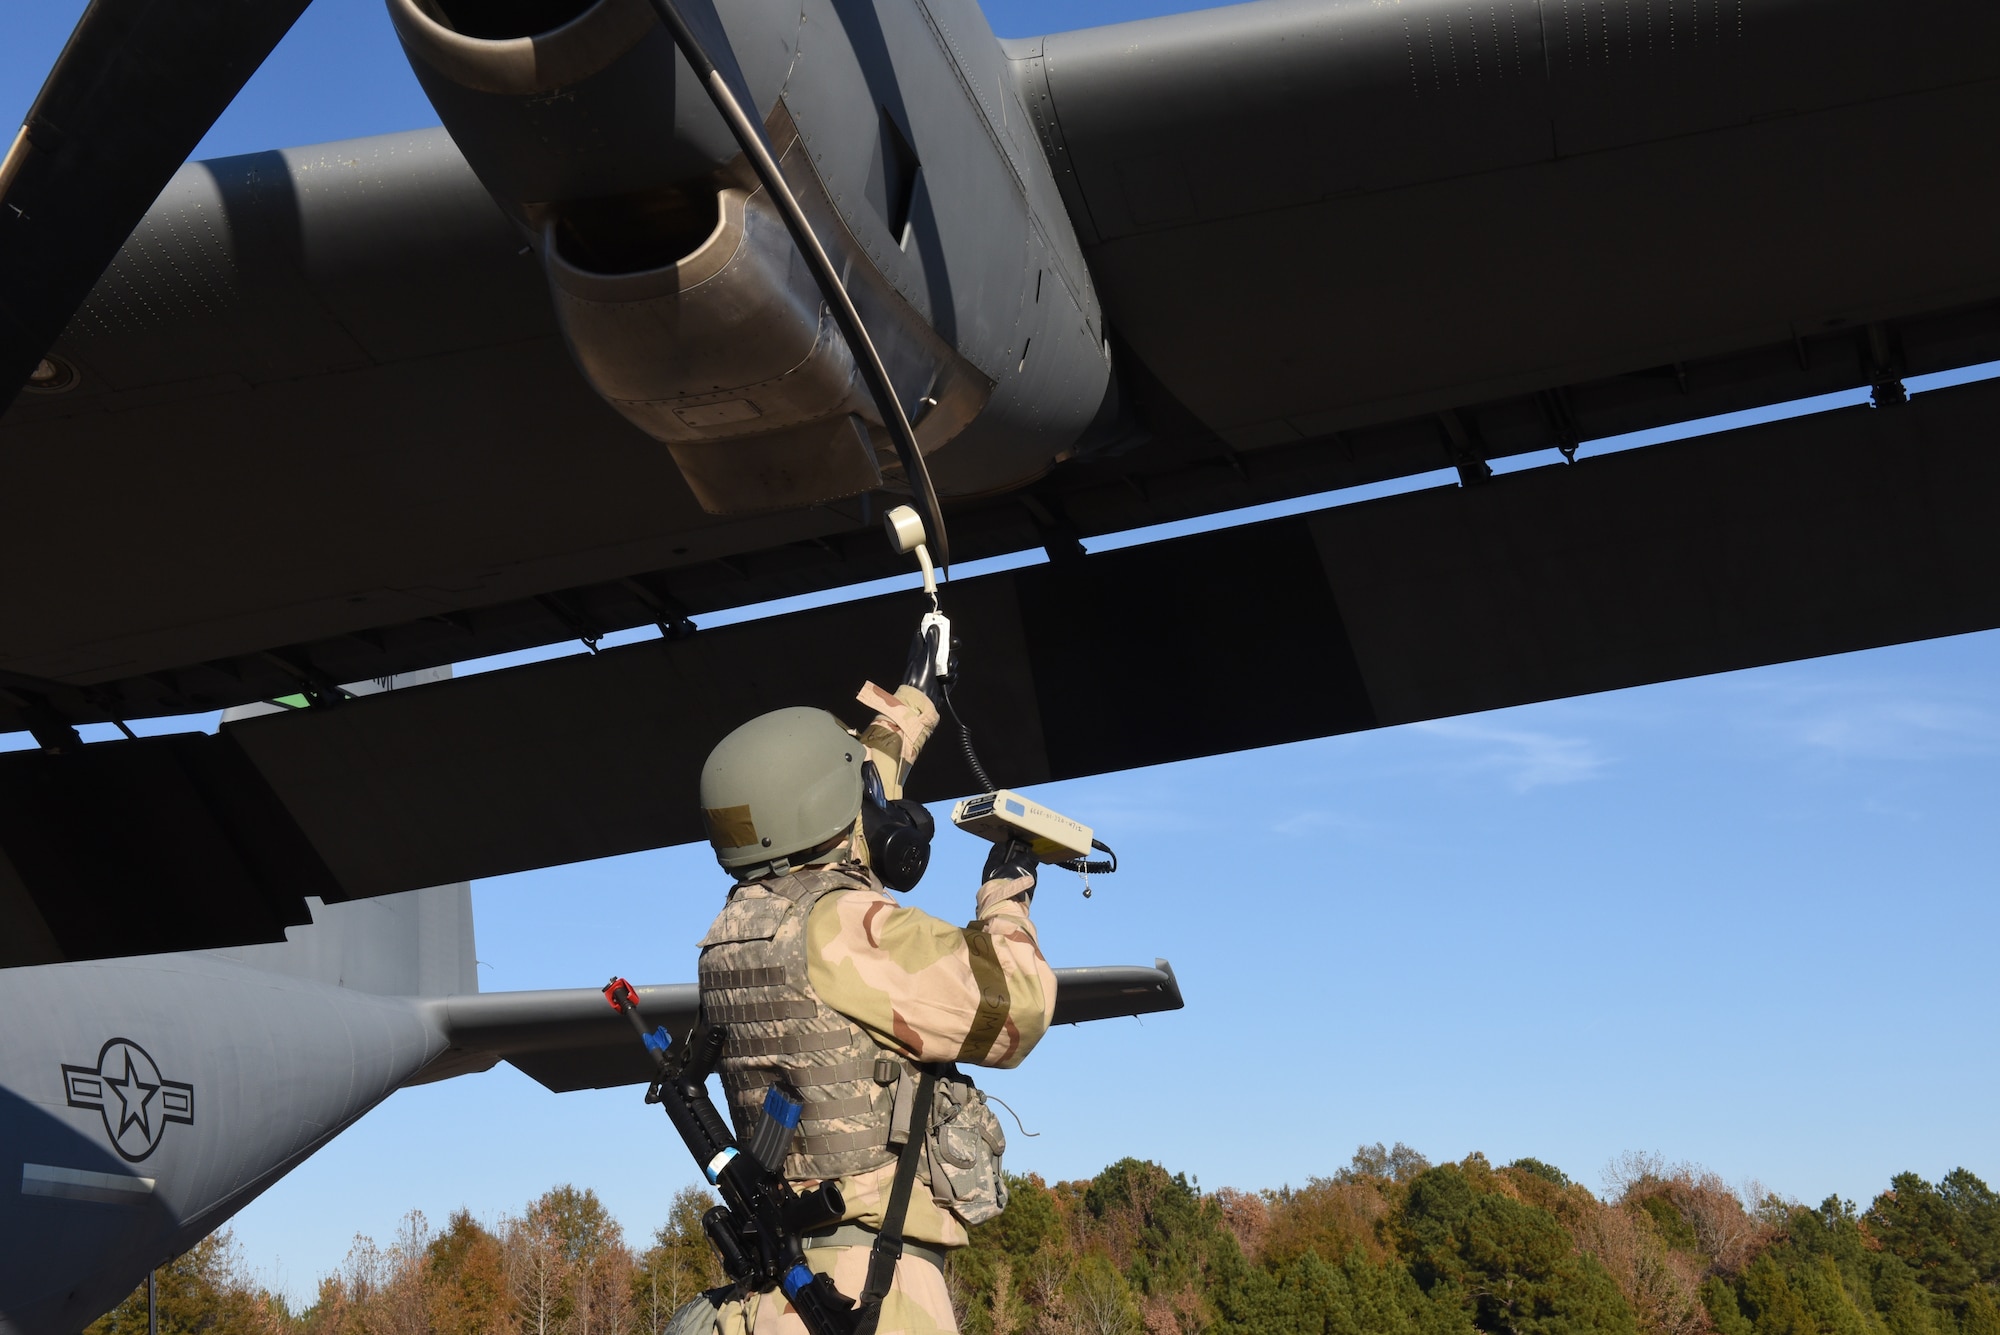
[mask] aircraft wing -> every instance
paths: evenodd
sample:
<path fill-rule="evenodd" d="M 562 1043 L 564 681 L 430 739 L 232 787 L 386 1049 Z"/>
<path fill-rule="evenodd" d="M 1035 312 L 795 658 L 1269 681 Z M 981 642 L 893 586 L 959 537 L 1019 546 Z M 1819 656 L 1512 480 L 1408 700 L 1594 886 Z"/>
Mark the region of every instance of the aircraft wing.
<path fill-rule="evenodd" d="M 1664 0 L 1633 5 L 1629 18 L 1542 18 L 1540 0 L 1504 0 L 1475 25 L 1447 0 L 1389 6 L 1267 1 L 1008 44 L 1002 71 L 1018 91 L 1102 302 L 1118 383 L 1101 430 L 1026 482 L 949 498 L 954 552 L 973 560 L 1448 466 L 1481 482 L 1488 460 L 2000 357 L 2000 29 L 2000 9 L 1941 1 L 1791 0 L 1673 30 Z M 0 424 L 16 481 L 0 497 L 0 556 L 37 576 L 13 592 L 0 665 L 0 726 L 59 740 L 70 725 L 208 710 L 647 624 L 678 627 L 704 612 L 870 579 L 900 570 L 860 498 L 757 515 L 705 514 L 668 452 L 593 391 L 560 331 L 535 248 L 444 130 L 190 164 L 169 183 L 53 348 L 70 387 L 22 393 Z"/>
<path fill-rule="evenodd" d="M 554 1092 L 642 1083 L 652 1079 L 654 1069 L 627 1022 L 610 1010 L 601 992 L 590 989 L 559 990 L 454 996 L 432 1003 L 441 1010 L 452 1047 L 425 1077 L 440 1078 L 505 1060 Z M 1057 968 L 1055 1024 L 1069 1024 L 1182 1009 L 1184 1004 L 1173 970 L 1165 959 L 1152 965 Z M 698 994 L 694 984 L 639 986 L 640 1011 L 649 1024 L 665 1025 L 680 1042 L 695 1023 Z"/>
<path fill-rule="evenodd" d="M 1017 42 L 1010 50 L 1113 328 L 1162 392 L 1247 459 L 1312 441 L 1346 454 L 1358 473 L 1421 469 L 1602 436 L 1652 423 L 1676 399 L 1688 417 L 1870 382 L 1944 335 L 1932 322 L 1947 309 L 1992 301 L 2000 263 L 1982 241 L 2000 205 L 1991 130 L 2000 118 L 2000 9 L 1945 0 L 1783 0 L 1760 4 L 1559 4 L 1552 0 L 1338 4 L 1268 0 Z M 1887 343 L 1869 346 L 1871 321 L 1889 322 Z M 1460 413 L 1461 441 L 1437 415 Z"/>
<path fill-rule="evenodd" d="M 991 391 L 985 409 L 934 456 L 958 560 L 1046 553 L 1047 561 L 950 585 L 966 670 L 959 700 L 998 782 L 1018 785 L 2000 625 L 2000 473 L 1986 444 L 2000 395 L 1989 383 L 1906 397 L 1905 379 L 2000 358 L 2000 10 L 1945 1 L 1787 0 L 1735 8 L 1415 0 L 1392 6 L 1277 0 L 1001 45 L 970 7 L 924 3 L 907 31 L 814 31 L 857 59 L 854 89 L 764 98 L 774 127 L 820 145 L 830 233 L 884 283 L 881 311 L 920 318 Z M 895 487 L 734 513 L 705 509 L 658 420 L 605 386 L 674 357 L 610 364 L 588 321 L 618 285 L 563 277 L 563 220 L 523 180 L 547 163 L 466 108 L 440 65 L 412 56 L 450 129 L 189 165 L 161 193 L 0 424 L 0 556 L 16 571 L 0 651 L 0 729 L 31 729 L 43 750 L 0 757 L 0 965 L 275 940 L 315 895 L 330 902 L 697 839 L 692 778 L 709 745 L 755 711 L 810 700 L 838 708 L 863 678 L 894 676 L 918 603 L 906 594 L 697 632 L 705 614 L 897 573 L 875 520 Z M 1876 404 L 1495 477 L 1491 461 L 1860 386 Z M 1441 470 L 1458 485 L 1084 555 L 1080 543 L 1228 510 Z M 659 641 L 350 701 L 336 685 L 651 624 Z M 307 707 L 176 738 L 79 744 L 75 728 L 286 697 Z M 923 159 L 898 248 L 858 211 L 905 148 Z M 972 777 L 944 747 L 915 776 L 926 799 L 970 792 Z M 660 149 L 591 138 L 618 171 Z M 674 152 L 708 152 L 697 117 L 680 112 Z M 686 408 L 707 423 L 750 412 L 733 399 Z M 868 133 L 824 110 L 852 92 Z M 592 114 L 589 93 L 532 115 Z M 395 0 L 407 46 L 423 16 Z M 1235 708 L 1246 682 L 1274 704 Z"/>

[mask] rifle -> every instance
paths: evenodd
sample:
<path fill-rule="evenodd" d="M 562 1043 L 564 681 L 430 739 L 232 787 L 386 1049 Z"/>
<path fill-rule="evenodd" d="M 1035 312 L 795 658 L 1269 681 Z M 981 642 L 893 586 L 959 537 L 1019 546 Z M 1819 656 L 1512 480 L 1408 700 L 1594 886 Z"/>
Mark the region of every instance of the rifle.
<path fill-rule="evenodd" d="M 805 1262 L 800 1236 L 839 1221 L 847 1211 L 837 1184 L 830 1181 L 802 1194 L 781 1176 L 783 1163 L 803 1110 L 803 1098 L 782 1083 L 769 1088 L 749 1147 L 738 1145 L 709 1098 L 706 1082 L 720 1056 L 726 1035 L 721 1027 L 698 1025 L 676 1063 L 668 1054 L 675 1043 L 663 1025 L 648 1031 L 638 1011 L 636 992 L 625 979 L 614 977 L 602 991 L 613 1008 L 631 1020 L 658 1071 L 645 1100 L 660 1105 L 724 1202 L 703 1214 L 702 1226 L 732 1280 L 752 1291 L 781 1290 L 813 1335 L 856 1335 L 862 1315 L 827 1276 L 813 1273 Z"/>

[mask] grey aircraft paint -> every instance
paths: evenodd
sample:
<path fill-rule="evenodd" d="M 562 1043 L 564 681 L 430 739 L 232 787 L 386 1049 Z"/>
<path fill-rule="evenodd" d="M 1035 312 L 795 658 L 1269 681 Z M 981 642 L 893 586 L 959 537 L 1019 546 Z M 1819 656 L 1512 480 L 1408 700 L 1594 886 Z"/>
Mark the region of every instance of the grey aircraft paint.
<path fill-rule="evenodd" d="M 483 1070 L 506 1058 L 555 1091 L 643 1082 L 649 1069 L 630 1032 L 593 989 L 477 995 L 469 885 L 461 884 L 333 906 L 314 905 L 314 922 L 282 945 L 0 970 L 0 1015 L 6 1016 L 6 1044 L 0 1051 L 0 1280 L 0 1335 L 72 1335 L 131 1291 L 151 1268 L 191 1246 L 385 1098 L 404 1086 Z M 1059 969 L 1059 1023 L 1179 1008 L 1178 987 L 1163 960 L 1151 968 Z M 677 985 L 640 988 L 642 1014 L 684 1035 L 694 1018 L 695 988 Z"/>
<path fill-rule="evenodd" d="M 1934 0 L 1793 0 L 1744 8 L 1742 25 L 1641 42 L 1664 0 L 1630 5 L 1631 41 L 1513 0 L 1493 12 L 1520 57 L 1496 66 L 1490 29 L 1454 47 L 1447 0 L 1380 6 L 1269 1 L 996 47 L 967 6 L 883 7 L 885 59 L 860 60 L 865 32 L 830 29 L 819 60 L 789 27 L 750 48 L 773 5 L 726 5 L 760 111 L 791 107 L 866 258 L 919 313 L 986 309 L 977 288 L 1006 265 L 980 256 L 977 212 L 939 232 L 947 265 L 889 246 L 870 194 L 882 104 L 900 101 L 914 135 L 1013 133 L 1022 106 L 1038 139 L 1022 170 L 1029 206 L 1121 352 L 1116 417 L 1038 480 L 952 503 L 955 550 L 970 559 L 1460 463 L 1476 478 L 1486 459 L 2000 356 L 2000 274 L 1989 238 L 2000 223 L 2000 60 L 1993 7 Z M 36 678 L 66 718 L 184 713 L 292 689 L 270 653 L 296 655 L 337 681 L 674 618 L 889 573 L 870 505 L 853 501 L 732 518 L 704 514 L 666 450 L 610 407 L 578 370 L 553 317 L 541 256 L 495 195 L 592 197 L 578 179 L 604 166 L 575 142 L 538 178 L 503 129 L 439 93 L 451 134 L 433 131 L 191 164 L 158 200 L 55 349 L 80 373 L 67 389 L 24 393 L 0 425 L 15 482 L 0 499 L 0 554 L 45 573 L 18 601 L 0 668 Z M 703 172 L 729 153 L 701 101 L 677 85 L 671 118 L 643 122 Z M 965 357 L 1002 381 L 981 421 L 1006 419 L 1002 323 L 951 331 Z M 1057 437 L 1031 385 L 1008 433 Z M 998 159 L 913 141 L 926 170 Z M 25 727 L 20 707 L 0 698 L 3 726 Z M 607 101 L 592 132 L 623 124 Z M 932 460 L 946 483 L 956 443 Z M 994 307 L 1019 310 L 1019 282 Z"/>
<path fill-rule="evenodd" d="M 250 948 L 257 966 L 217 952 L 11 970 L 0 973 L 0 1014 L 7 1016 L 7 1042 L 0 1060 L 0 1238 L 0 1332 L 48 1335 L 78 1330 L 132 1289 L 149 1267 L 195 1243 L 304 1158 L 448 1051 L 441 1018 L 413 995 L 379 995 L 365 989 L 457 991 L 471 974 L 469 888 L 461 884 L 365 904 L 325 907 L 293 945 Z M 311 975 L 348 954 L 361 961 L 413 938 L 423 944 L 420 966 L 397 977 L 379 960 L 348 984 Z"/>
<path fill-rule="evenodd" d="M 944 496 L 1013 487 L 1042 474 L 1097 416 L 1110 377 L 1100 313 L 1073 229 L 1000 46 L 975 0 L 915 0 L 909 6 L 758 0 L 715 7 L 716 43 L 760 116 L 890 365 Z M 858 494 L 866 480 L 797 498 L 752 450 L 770 435 L 771 409 L 821 359 L 836 382 L 852 380 L 843 344 L 817 328 L 819 303 L 774 219 L 765 227 L 773 263 L 715 269 L 703 257 L 725 240 L 740 258 L 757 247 L 760 192 L 750 191 L 752 225 L 739 239 L 717 197 L 744 182 L 737 147 L 643 0 L 567 5 L 570 22 L 541 33 L 500 32 L 477 5 L 390 0 L 389 10 L 414 70 L 475 173 L 531 240 L 549 274 L 565 336 L 586 378 L 618 409 L 677 452 L 702 444 L 720 468 L 737 458 L 756 484 L 732 510 L 775 509 Z M 872 402 L 819 393 L 821 421 L 852 412 L 874 420 Z M 655 383 L 665 367 L 680 371 L 673 389 Z M 950 352 L 933 357 L 919 345 L 940 338 Z"/>

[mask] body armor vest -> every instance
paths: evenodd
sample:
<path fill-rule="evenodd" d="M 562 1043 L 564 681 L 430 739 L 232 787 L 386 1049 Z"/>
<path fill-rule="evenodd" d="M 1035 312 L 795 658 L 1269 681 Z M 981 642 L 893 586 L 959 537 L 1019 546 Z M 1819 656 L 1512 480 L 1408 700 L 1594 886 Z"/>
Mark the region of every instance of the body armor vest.
<path fill-rule="evenodd" d="M 812 991 L 808 971 L 806 929 L 811 910 L 828 892 L 876 888 L 866 872 L 855 866 L 813 867 L 781 877 L 737 885 L 702 943 L 699 978 L 701 1016 L 707 1024 L 727 1026 L 726 1041 L 718 1067 L 739 1141 L 746 1144 L 767 1088 L 783 1078 L 804 1098 L 803 1115 L 782 1172 L 789 1179 L 835 1179 L 892 1163 L 897 1156 L 888 1143 L 901 1056 L 844 1015 L 826 1006 Z"/>

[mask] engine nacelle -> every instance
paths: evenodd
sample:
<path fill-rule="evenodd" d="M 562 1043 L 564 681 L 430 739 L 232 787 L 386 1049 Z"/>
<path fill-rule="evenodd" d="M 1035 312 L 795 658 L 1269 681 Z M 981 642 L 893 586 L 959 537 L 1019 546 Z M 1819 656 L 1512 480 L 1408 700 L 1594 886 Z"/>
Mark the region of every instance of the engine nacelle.
<path fill-rule="evenodd" d="M 788 232 L 645 0 L 387 0 L 416 73 L 477 174 L 539 247 L 559 322 L 581 372 L 612 407 L 669 448 L 702 506 L 718 514 L 785 508 L 907 486 L 879 413 Z M 974 3 L 918 0 L 910 23 L 884 29 L 873 8 L 736 0 L 712 37 L 760 109 L 780 165 L 864 316 L 943 495 L 997 490 L 1034 478 L 1082 434 L 1102 405 L 1109 378 L 1094 293 L 1029 122 L 1004 74 L 1004 58 Z"/>
<path fill-rule="evenodd" d="M 883 487 L 885 471 L 901 481 L 895 449 L 852 356 L 780 216 L 763 190 L 731 186 L 718 191 L 715 228 L 700 245 L 673 264 L 638 273 L 604 274 L 572 259 L 555 220 L 544 225 L 543 256 L 559 320 L 580 368 L 607 401 L 670 449 L 701 504 L 713 513 L 733 513 L 836 499 Z M 793 134 L 772 135 L 788 178 L 847 282 L 927 454 L 954 437 L 972 421 L 991 393 L 992 383 L 960 356 L 871 269 L 853 263 L 854 246 Z"/>

